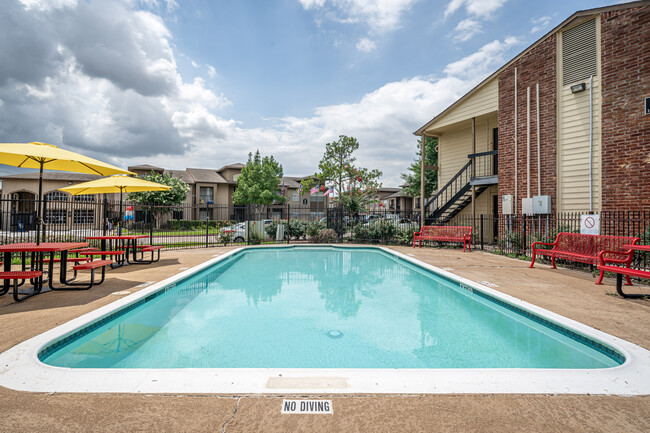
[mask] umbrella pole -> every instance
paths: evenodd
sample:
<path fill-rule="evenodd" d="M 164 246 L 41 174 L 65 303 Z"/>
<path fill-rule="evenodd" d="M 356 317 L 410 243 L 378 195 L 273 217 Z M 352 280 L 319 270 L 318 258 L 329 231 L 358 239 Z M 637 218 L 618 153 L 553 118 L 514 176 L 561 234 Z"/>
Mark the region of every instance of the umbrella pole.
<path fill-rule="evenodd" d="M 40 243 L 40 234 L 42 223 L 42 211 L 41 207 L 43 199 L 42 196 L 43 171 L 43 166 L 44 164 L 42 160 L 40 163 L 39 180 L 38 200 L 37 207 L 36 235 L 36 244 L 39 245 Z"/>
<path fill-rule="evenodd" d="M 122 220 L 123 216 L 122 212 L 122 208 L 123 194 L 121 186 L 120 189 L 120 196 L 119 215 L 118 232 L 118 236 L 121 236 L 122 232 Z"/>

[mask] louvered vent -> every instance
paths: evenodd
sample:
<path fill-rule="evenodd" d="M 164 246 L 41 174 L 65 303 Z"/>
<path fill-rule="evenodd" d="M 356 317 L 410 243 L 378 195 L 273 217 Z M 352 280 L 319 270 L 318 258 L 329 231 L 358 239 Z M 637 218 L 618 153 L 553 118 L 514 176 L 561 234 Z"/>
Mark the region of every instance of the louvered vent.
<path fill-rule="evenodd" d="M 597 52 L 596 29 L 596 20 L 593 19 L 580 25 L 563 32 L 562 42 L 563 72 L 563 86 L 597 74 Z"/>

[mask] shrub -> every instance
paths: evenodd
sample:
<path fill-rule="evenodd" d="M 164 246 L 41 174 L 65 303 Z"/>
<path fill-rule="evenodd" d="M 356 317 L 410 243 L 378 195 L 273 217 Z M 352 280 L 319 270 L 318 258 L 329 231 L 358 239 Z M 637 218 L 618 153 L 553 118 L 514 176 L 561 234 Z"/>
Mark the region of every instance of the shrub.
<path fill-rule="evenodd" d="M 314 238 L 319 235 L 319 234 L 322 230 L 326 228 L 324 223 L 320 223 L 319 221 L 315 221 L 307 223 L 305 231 L 306 235 L 310 238 Z"/>
<path fill-rule="evenodd" d="M 355 240 L 377 242 L 383 241 L 386 242 L 390 241 L 397 233 L 397 228 L 391 221 L 379 220 L 366 225 L 358 225 L 353 228 L 353 235 Z"/>
<path fill-rule="evenodd" d="M 223 243 L 224 246 L 226 246 L 233 241 L 233 234 L 229 232 L 223 232 L 219 234 L 218 241 L 219 243 Z"/>
<path fill-rule="evenodd" d="M 338 241 L 339 237 L 335 230 L 331 229 L 324 229 L 319 231 L 316 235 L 312 237 L 312 241 L 316 243 L 334 243 Z"/>

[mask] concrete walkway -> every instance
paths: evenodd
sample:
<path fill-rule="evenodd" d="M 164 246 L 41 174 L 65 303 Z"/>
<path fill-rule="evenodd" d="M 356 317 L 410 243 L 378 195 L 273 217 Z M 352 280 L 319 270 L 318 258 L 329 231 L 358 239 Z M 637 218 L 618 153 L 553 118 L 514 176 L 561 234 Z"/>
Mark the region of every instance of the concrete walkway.
<path fill-rule="evenodd" d="M 254 431 L 425 431 L 448 432 L 471 431 L 504 432 L 509 431 L 644 432 L 650 429 L 650 396 L 629 397 L 541 395 L 491 395 L 327 396 L 333 403 L 334 415 L 281 415 L 282 396 L 79 394 L 24 393 L 0 388 L 0 401 L 4 404 L 0 431 L 76 431 L 154 431 L 158 432 L 205 431 L 249 432 Z M 606 280 L 604 286 L 595 286 L 595 277 L 586 272 L 550 268 L 541 264 L 530 270 L 526 262 L 482 252 L 463 253 L 456 249 L 440 249 L 396 247 L 396 250 L 469 279 L 497 285 L 496 289 L 650 349 L 650 300 L 624 300 L 615 294 L 614 280 Z M 10 296 L 0 297 L 0 352 L 5 350 L 35 335 L 124 296 L 115 292 L 132 292 L 227 251 L 232 248 L 212 248 L 181 251 L 164 251 L 160 262 L 146 266 L 131 266 L 109 271 L 105 283 L 88 291 L 45 293 L 16 305 Z M 650 294 L 650 287 L 633 287 L 636 292 Z"/>

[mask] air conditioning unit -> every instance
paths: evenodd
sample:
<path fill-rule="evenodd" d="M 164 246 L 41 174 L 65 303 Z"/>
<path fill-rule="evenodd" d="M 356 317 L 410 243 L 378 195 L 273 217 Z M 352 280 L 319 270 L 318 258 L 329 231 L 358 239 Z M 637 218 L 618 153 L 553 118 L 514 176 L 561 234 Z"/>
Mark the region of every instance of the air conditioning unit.
<path fill-rule="evenodd" d="M 502 214 L 506 215 L 510 215 L 513 214 L 513 196 L 511 195 L 503 195 L 502 198 Z"/>

